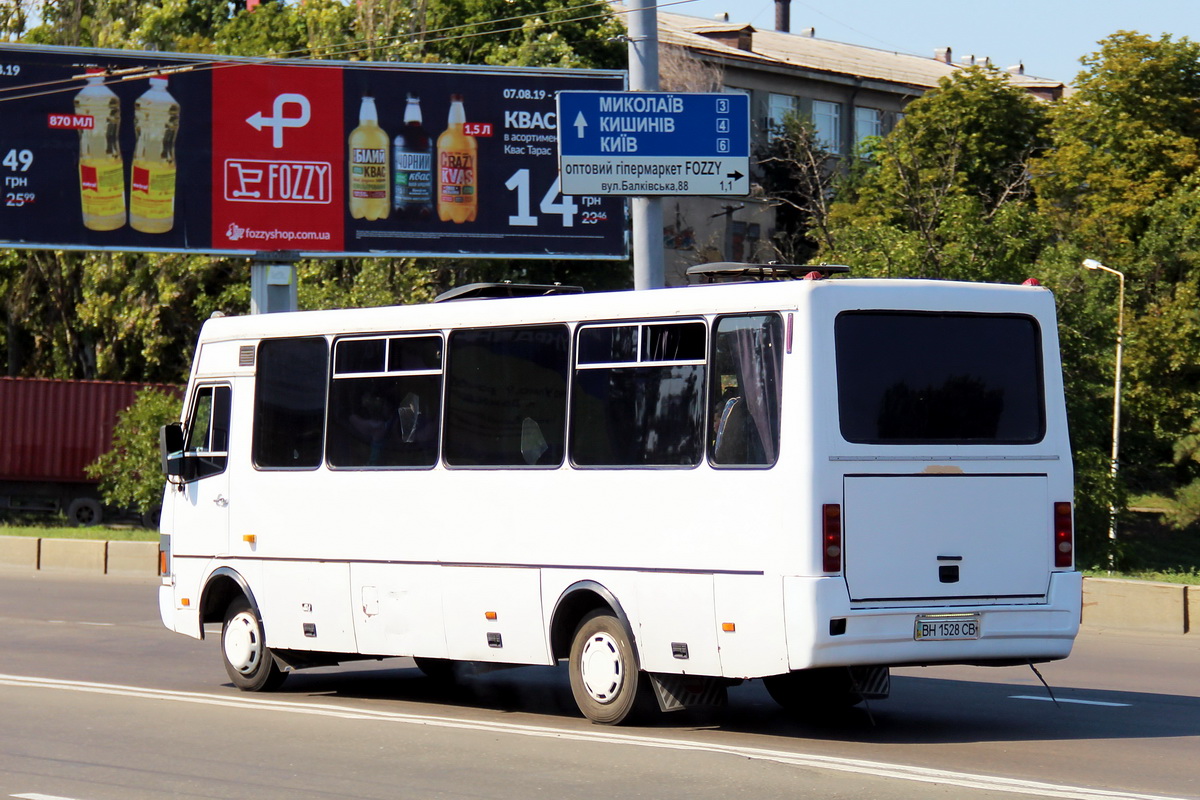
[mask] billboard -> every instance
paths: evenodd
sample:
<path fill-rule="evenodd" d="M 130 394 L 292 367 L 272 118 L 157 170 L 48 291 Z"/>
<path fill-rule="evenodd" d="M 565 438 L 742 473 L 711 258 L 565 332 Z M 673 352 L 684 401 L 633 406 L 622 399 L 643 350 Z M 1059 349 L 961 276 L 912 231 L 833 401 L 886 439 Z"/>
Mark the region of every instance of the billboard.
<path fill-rule="evenodd" d="M 558 186 L 556 96 L 562 90 L 621 91 L 625 85 L 624 72 L 246 59 L 0 44 L 0 183 L 0 246 L 67 249 L 238 254 L 291 250 L 305 256 L 378 255 L 557 258 L 627 257 L 625 201 L 621 198 L 561 195 Z"/>

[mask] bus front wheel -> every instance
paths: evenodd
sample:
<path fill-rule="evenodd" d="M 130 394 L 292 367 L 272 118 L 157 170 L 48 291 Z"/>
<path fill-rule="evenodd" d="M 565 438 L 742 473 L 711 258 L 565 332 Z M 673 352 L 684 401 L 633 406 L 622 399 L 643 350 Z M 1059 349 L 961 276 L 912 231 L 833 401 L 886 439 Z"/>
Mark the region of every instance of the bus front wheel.
<path fill-rule="evenodd" d="M 617 725 L 643 715 L 650 710 L 653 691 L 647 676 L 639 672 L 633 645 L 621 622 L 605 610 L 593 612 L 583 619 L 575 633 L 569 659 L 569 674 L 572 693 L 579 709 L 588 719 L 600 724 Z"/>
<path fill-rule="evenodd" d="M 221 635 L 222 655 L 226 671 L 235 686 L 242 691 L 271 691 L 279 687 L 286 677 L 286 673 L 280 669 L 265 642 L 262 625 L 258 615 L 244 597 L 232 602 L 226 613 Z"/>

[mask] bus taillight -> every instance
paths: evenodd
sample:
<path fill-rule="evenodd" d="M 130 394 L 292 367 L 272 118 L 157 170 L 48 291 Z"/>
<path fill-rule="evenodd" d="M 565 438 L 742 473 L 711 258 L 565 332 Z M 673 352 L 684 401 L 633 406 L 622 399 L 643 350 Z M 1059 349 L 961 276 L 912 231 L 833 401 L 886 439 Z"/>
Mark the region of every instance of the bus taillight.
<path fill-rule="evenodd" d="M 822 551 L 823 571 L 828 572 L 837 572 L 841 571 L 842 539 L 840 504 L 825 504 L 822 508 Z"/>
<path fill-rule="evenodd" d="M 1054 507 L 1054 564 L 1056 568 L 1070 568 L 1073 563 L 1073 537 L 1072 506 L 1071 502 L 1055 502 Z"/>

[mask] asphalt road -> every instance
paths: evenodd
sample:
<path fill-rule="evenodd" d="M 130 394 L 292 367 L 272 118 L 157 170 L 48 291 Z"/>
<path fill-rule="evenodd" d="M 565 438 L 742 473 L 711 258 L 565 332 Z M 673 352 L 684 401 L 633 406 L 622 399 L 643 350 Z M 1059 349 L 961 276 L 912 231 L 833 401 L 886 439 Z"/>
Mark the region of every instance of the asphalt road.
<path fill-rule="evenodd" d="M 157 617 L 154 581 L 68 576 L 0 570 L 0 799 L 135 800 L 139 798 L 756 798 L 1015 798 L 1200 797 L 1200 638 L 1084 633 L 1070 659 L 1040 667 L 1058 700 L 1057 706 L 1029 668 L 937 668 L 896 670 L 892 698 L 823 722 L 793 720 L 776 707 L 757 681 L 732 689 L 728 708 L 719 713 L 686 712 L 666 715 L 647 728 L 614 728 L 592 725 L 575 712 L 563 669 L 525 668 L 467 676 L 455 689 L 437 689 L 404 659 L 295 673 L 278 693 L 251 696 L 233 689 L 222 670 L 215 637 L 203 643 L 162 629 Z"/>

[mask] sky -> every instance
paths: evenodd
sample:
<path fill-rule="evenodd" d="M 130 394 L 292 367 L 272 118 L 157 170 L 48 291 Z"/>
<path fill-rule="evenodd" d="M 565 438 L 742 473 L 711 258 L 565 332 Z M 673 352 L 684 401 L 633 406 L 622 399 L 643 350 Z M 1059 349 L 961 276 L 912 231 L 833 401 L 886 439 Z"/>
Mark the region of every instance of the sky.
<path fill-rule="evenodd" d="M 950 46 L 956 62 L 966 56 L 990 57 L 993 65 L 1002 68 L 1024 62 L 1026 74 L 1071 83 L 1081 67 L 1078 59 L 1098 49 L 1096 42 L 1119 30 L 1133 30 L 1157 38 L 1165 33 L 1200 42 L 1200 0 L 1006 0 L 997 3 L 974 0 L 918 0 L 912 3 L 895 0 L 841 0 L 837 2 L 791 0 L 791 32 L 813 27 L 818 38 L 931 57 L 936 49 Z M 667 5 L 673 0 L 659 0 L 661 11 L 711 19 L 727 11 L 731 22 L 745 22 L 759 28 L 774 29 L 774 0 L 695 0 Z"/>

